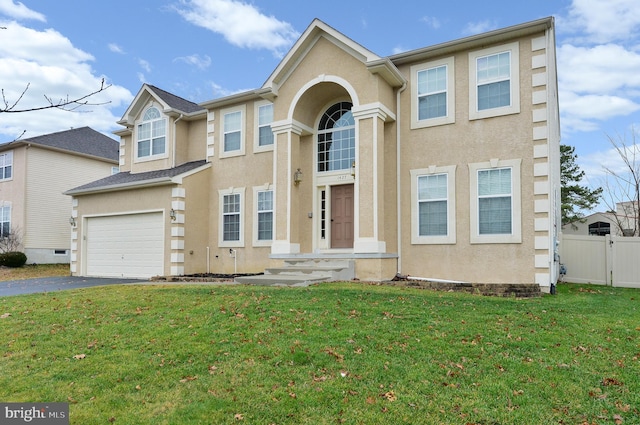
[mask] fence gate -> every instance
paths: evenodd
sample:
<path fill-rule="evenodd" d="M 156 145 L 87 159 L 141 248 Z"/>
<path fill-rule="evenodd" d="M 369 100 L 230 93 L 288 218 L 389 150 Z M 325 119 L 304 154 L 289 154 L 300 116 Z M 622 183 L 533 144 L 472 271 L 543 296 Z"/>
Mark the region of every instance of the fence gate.
<path fill-rule="evenodd" d="M 563 279 L 565 282 L 588 283 L 621 287 L 640 288 L 640 238 L 629 237 L 607 236 L 562 235 L 560 248 L 561 262 L 566 267 L 566 274 Z"/>
<path fill-rule="evenodd" d="M 640 238 L 636 237 L 619 237 L 613 236 L 610 242 L 612 253 L 612 285 L 616 287 L 621 287 L 640 288 Z"/>

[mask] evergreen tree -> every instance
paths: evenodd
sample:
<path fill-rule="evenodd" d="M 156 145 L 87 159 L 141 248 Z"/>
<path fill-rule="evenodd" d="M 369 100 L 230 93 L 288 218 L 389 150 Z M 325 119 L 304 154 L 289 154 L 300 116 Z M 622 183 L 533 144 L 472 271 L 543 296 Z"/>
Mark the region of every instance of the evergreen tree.
<path fill-rule="evenodd" d="M 567 145 L 560 145 L 561 161 L 561 211 L 563 224 L 577 220 L 583 217 L 581 210 L 589 210 L 596 206 L 602 193 L 603 188 L 590 189 L 586 186 L 580 185 L 580 183 L 585 174 L 576 163 L 577 155 L 574 147 Z"/>

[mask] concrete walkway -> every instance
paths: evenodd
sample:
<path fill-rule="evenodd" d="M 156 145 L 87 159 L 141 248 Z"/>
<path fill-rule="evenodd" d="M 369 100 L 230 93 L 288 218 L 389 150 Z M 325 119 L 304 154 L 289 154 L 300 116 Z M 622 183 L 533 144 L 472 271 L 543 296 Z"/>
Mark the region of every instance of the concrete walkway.
<path fill-rule="evenodd" d="M 108 285 L 134 283 L 145 283 L 149 280 L 105 278 L 79 277 L 65 276 L 63 277 L 51 277 L 9 281 L 0 282 L 0 297 L 34 293 L 44 293 L 65 290 Z"/>

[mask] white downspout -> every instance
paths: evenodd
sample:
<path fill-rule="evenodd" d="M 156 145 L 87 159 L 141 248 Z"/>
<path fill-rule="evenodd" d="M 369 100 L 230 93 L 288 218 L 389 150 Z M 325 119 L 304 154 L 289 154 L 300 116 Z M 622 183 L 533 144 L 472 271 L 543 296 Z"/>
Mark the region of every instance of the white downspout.
<path fill-rule="evenodd" d="M 402 225 L 401 192 L 402 188 L 401 181 L 401 116 L 402 118 L 401 109 L 401 93 L 406 89 L 407 85 L 406 80 L 397 92 L 396 111 L 396 128 L 397 162 L 396 167 L 397 177 L 396 175 L 397 187 L 396 191 L 397 199 L 397 249 L 398 253 L 397 268 L 397 273 L 401 275 L 402 265 Z"/>
<path fill-rule="evenodd" d="M 177 140 L 176 142 L 177 136 L 177 123 L 183 118 L 183 114 L 181 113 L 179 117 L 173 122 L 173 130 L 172 151 L 172 159 L 171 168 L 175 168 L 176 164 L 176 152 Z"/>

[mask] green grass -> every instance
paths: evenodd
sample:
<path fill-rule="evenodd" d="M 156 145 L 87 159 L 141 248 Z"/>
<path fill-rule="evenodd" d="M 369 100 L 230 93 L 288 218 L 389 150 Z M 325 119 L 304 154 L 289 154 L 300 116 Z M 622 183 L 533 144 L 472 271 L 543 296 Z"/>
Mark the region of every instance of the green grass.
<path fill-rule="evenodd" d="M 362 284 L 326 284 L 305 288 L 229 286 L 114 286 L 65 292 L 0 298 L 0 400 L 18 402 L 69 401 L 71 424 L 475 424 L 640 424 L 640 315 L 637 290 L 571 285 L 559 285 L 558 295 L 532 299 L 497 298 Z"/>

